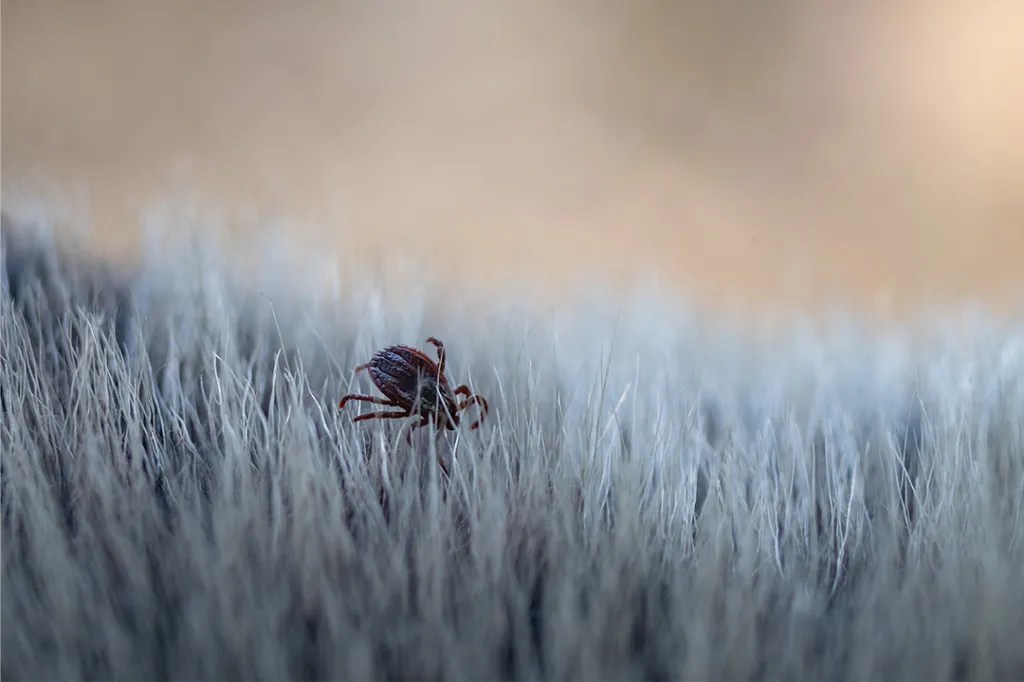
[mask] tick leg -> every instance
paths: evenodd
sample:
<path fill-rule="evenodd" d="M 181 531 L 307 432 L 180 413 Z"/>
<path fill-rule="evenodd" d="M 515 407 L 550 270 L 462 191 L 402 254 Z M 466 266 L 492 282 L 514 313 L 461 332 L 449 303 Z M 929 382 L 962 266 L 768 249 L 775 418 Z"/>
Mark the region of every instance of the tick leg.
<path fill-rule="evenodd" d="M 353 373 L 354 373 L 367 369 L 371 366 L 372 362 L 373 361 L 371 361 L 358 366 L 354 368 Z"/>
<path fill-rule="evenodd" d="M 431 415 L 426 415 L 422 417 L 421 421 L 409 428 L 409 429 L 406 433 L 406 441 L 411 447 L 411 437 L 414 430 L 427 425 L 431 420 Z M 440 452 L 437 453 L 437 462 L 443 473 L 446 478 L 450 478 L 450 471 Z M 440 344 L 440 342 L 435 339 L 433 340 Z"/>
<path fill-rule="evenodd" d="M 401 406 L 389 399 L 366 395 L 358 394 L 350 394 L 343 396 L 339 404 L 339 409 L 343 409 L 348 402 L 353 401 L 357 401 L 368 402 L 381 405 L 396 407 L 400 407 Z"/>
<path fill-rule="evenodd" d="M 411 445 L 411 440 L 412 432 L 416 429 L 423 427 L 429 423 L 429 416 L 424 416 L 420 422 L 410 427 L 406 434 L 406 440 L 409 445 Z"/>
<path fill-rule="evenodd" d="M 486 414 L 489 406 L 486 400 L 481 396 L 477 395 L 473 395 L 459 405 L 459 411 L 464 410 L 470 406 L 476 404 L 480 407 L 481 411 Z"/>
<path fill-rule="evenodd" d="M 440 467 L 446 478 L 450 478 L 450 474 L 449 469 L 440 452 L 437 452 L 437 462 Z"/>
<path fill-rule="evenodd" d="M 411 445 L 411 435 L 413 430 L 427 425 L 432 418 L 428 415 L 423 417 L 420 422 L 412 426 L 407 433 L 406 436 L 407 443 Z M 450 471 L 440 452 L 437 452 L 437 462 L 445 476 L 446 477 L 450 477 Z"/>
<path fill-rule="evenodd" d="M 480 417 L 469 426 L 470 430 L 474 430 L 480 427 L 484 420 L 489 408 L 487 401 L 482 396 L 473 395 L 468 399 L 461 403 L 459 407 L 460 411 L 464 410 L 475 403 L 480 409 Z"/>
<path fill-rule="evenodd" d="M 469 427 L 471 430 L 479 428 L 489 410 L 489 406 L 487 400 L 481 396 L 472 393 L 470 389 L 465 385 L 461 385 L 453 391 L 457 395 L 463 395 L 467 397 L 459 406 L 459 411 L 463 411 L 471 405 L 477 404 L 480 409 L 480 416 L 477 421 L 473 422 Z"/>
<path fill-rule="evenodd" d="M 404 418 L 410 416 L 409 411 L 395 412 L 391 412 L 382 411 L 378 412 L 364 414 L 354 418 L 352 422 L 358 422 L 375 419 L 391 419 Z"/>
<path fill-rule="evenodd" d="M 426 342 L 436 346 L 439 363 L 439 374 L 443 377 L 445 376 L 446 358 L 445 350 L 443 342 L 435 337 L 432 336 L 426 339 Z"/>

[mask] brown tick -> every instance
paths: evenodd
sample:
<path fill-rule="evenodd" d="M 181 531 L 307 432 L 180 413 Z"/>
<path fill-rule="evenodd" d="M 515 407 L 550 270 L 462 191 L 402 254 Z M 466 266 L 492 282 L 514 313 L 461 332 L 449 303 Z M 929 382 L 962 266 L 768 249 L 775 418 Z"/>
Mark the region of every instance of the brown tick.
<path fill-rule="evenodd" d="M 453 431 L 460 423 L 459 413 L 475 403 L 480 407 L 480 417 L 468 427 L 477 430 L 488 411 L 488 403 L 483 397 L 476 395 L 464 384 L 452 389 L 445 373 L 446 357 L 443 343 L 434 336 L 425 340 L 437 348 L 438 362 L 434 361 L 421 351 L 402 345 L 389 346 L 375 353 L 369 362 L 357 367 L 355 371 L 368 370 L 371 379 L 386 398 L 357 394 L 349 394 L 342 397 L 338 407 L 342 410 L 349 401 L 360 401 L 400 408 L 400 411 L 382 411 L 363 414 L 354 418 L 354 422 L 376 419 L 397 419 L 417 415 L 422 418 L 406 434 L 407 441 L 411 442 L 411 432 L 433 421 L 436 426 Z M 465 396 L 461 402 L 455 396 Z"/>

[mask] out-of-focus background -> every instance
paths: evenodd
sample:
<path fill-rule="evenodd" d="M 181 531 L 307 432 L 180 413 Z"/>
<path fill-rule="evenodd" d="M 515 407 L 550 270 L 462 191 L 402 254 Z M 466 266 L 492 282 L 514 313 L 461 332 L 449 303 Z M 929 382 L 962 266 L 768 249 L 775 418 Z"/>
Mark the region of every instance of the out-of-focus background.
<path fill-rule="evenodd" d="M 653 274 L 704 300 L 811 305 L 842 299 L 882 312 L 928 303 L 977 299 L 998 304 L 1021 294 L 1024 226 L 1024 2 L 935 0 L 868 3 L 710 1 L 706 2 L 393 2 L 126 0 L 2 0 L 2 169 L 5 206 L 38 191 L 87 191 L 99 250 L 121 257 L 136 249 L 139 211 L 184 183 L 218 206 L 248 214 L 288 217 L 314 240 L 363 260 L 389 253 L 428 262 L 458 287 L 512 288 L 527 278 L 557 287 L 594 278 L 624 285 Z"/>

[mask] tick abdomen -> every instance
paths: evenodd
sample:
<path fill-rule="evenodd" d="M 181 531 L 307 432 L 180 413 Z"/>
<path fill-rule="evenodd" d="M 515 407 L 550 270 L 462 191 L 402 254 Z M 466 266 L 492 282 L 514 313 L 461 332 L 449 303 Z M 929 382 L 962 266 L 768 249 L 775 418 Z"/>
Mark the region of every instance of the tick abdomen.
<path fill-rule="evenodd" d="M 438 387 L 437 366 L 412 349 L 399 346 L 393 346 L 384 349 L 375 354 L 370 365 L 369 370 L 372 379 L 384 393 L 393 399 L 416 403 L 419 397 L 419 405 L 424 409 L 434 406 L 438 399 Z"/>

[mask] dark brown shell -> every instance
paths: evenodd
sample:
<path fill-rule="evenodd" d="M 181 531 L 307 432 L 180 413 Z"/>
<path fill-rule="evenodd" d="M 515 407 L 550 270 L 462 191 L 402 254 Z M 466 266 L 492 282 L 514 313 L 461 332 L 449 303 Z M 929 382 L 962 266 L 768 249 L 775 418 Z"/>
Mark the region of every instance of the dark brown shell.
<path fill-rule="evenodd" d="M 420 351 L 406 346 L 397 345 L 385 348 L 374 354 L 367 368 L 373 382 L 385 396 L 407 408 L 416 408 L 420 416 L 433 416 L 442 424 L 451 429 L 458 425 L 457 402 L 446 378 L 441 374 L 437 363 Z"/>

